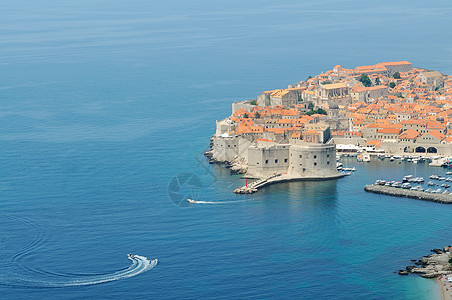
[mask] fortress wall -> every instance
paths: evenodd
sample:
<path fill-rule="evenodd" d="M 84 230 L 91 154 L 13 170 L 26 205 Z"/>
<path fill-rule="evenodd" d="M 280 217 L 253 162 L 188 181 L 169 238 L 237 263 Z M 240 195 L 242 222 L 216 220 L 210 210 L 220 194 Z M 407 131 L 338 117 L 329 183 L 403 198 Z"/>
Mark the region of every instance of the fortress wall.
<path fill-rule="evenodd" d="M 335 136 L 332 138 L 332 142 L 335 144 L 355 145 L 364 146 L 367 142 L 367 140 L 363 138 L 359 137 L 339 137 Z"/>
<path fill-rule="evenodd" d="M 291 175 L 302 177 L 327 177 L 337 175 L 336 162 L 336 148 L 334 144 L 313 144 L 307 143 L 304 145 L 292 145 L 290 149 L 290 162 L 288 172 Z"/>
<path fill-rule="evenodd" d="M 239 145 L 238 138 L 234 137 L 224 137 L 214 136 L 213 141 L 213 158 L 218 161 L 232 161 L 236 157 L 239 152 Z"/>
<path fill-rule="evenodd" d="M 250 101 L 243 101 L 239 102 L 236 102 L 232 103 L 232 114 L 233 114 L 240 109 L 244 109 L 250 112 L 254 109 L 255 105 L 250 104 Z"/>
<path fill-rule="evenodd" d="M 279 145 L 263 146 L 253 145 L 248 148 L 248 174 L 263 177 L 269 176 L 275 173 L 283 173 L 287 172 L 289 156 L 289 149 L 290 145 L 284 144 L 286 145 Z"/>

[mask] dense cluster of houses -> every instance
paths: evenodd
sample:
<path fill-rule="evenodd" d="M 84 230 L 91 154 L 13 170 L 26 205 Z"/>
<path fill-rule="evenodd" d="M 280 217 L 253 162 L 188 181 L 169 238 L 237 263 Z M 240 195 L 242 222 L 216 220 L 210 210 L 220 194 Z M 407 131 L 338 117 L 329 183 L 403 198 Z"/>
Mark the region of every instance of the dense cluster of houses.
<path fill-rule="evenodd" d="M 240 136 L 250 141 L 263 140 L 281 143 L 299 140 L 311 143 L 327 143 L 330 139 L 337 144 L 351 144 L 372 146 L 376 148 L 381 147 L 387 151 L 410 153 L 432 153 L 447 152 L 447 148 L 438 145 L 450 145 L 452 141 L 452 128 L 449 124 L 452 118 L 452 76 L 443 75 L 439 72 L 412 67 L 412 63 L 405 61 L 381 63 L 370 66 L 360 66 L 353 69 L 347 69 L 338 65 L 331 70 L 292 85 L 287 88 L 263 92 L 254 100 L 233 103 L 233 115 L 217 123 L 217 135 Z"/>

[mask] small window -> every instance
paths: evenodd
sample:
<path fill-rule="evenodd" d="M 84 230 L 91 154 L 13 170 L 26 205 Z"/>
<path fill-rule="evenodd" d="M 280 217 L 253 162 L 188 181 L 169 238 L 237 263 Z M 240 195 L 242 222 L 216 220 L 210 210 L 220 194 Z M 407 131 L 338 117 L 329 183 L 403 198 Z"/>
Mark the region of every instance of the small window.
<path fill-rule="evenodd" d="M 314 166 L 318 165 L 316 164 L 318 163 L 314 162 Z"/>
<path fill-rule="evenodd" d="M 230 145 L 227 146 L 230 147 Z"/>
<path fill-rule="evenodd" d="M 329 163 L 331 162 L 327 161 L 327 165 L 331 164 Z"/>
<path fill-rule="evenodd" d="M 314 155 L 314 159 L 318 158 L 316 157 L 318 156 Z"/>
<path fill-rule="evenodd" d="M 278 163 L 278 159 L 275 159 L 275 163 Z"/>
<path fill-rule="evenodd" d="M 302 155 L 299 155 L 299 158 L 302 158 Z"/>
<path fill-rule="evenodd" d="M 327 154 L 327 158 L 331 157 L 329 156 L 331 155 Z"/>
<path fill-rule="evenodd" d="M 268 164 L 268 160 L 266 160 L 265 163 Z"/>
<path fill-rule="evenodd" d="M 288 159 L 284 159 L 284 162 L 287 163 Z"/>

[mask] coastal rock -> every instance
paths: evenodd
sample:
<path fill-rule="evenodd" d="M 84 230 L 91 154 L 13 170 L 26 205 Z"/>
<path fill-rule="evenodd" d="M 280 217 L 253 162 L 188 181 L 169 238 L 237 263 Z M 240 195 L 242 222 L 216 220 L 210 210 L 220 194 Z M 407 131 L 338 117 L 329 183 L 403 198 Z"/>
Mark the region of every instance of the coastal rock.
<path fill-rule="evenodd" d="M 413 269 L 417 267 L 415 266 L 409 265 L 411 266 L 407 266 L 406 269 L 407 271 L 412 272 Z"/>
<path fill-rule="evenodd" d="M 443 249 L 444 250 L 437 248 L 430 250 L 435 253 L 422 257 L 420 260 L 411 260 L 412 262 L 414 261 L 414 265 L 410 265 L 406 267 L 406 272 L 416 273 L 420 275 L 425 278 L 435 278 L 441 276 L 441 275 L 452 274 L 452 267 L 449 262 L 452 257 L 450 251 L 445 251 L 450 249 L 450 246 L 447 250 L 445 246 Z M 399 275 L 405 275 L 403 270 L 399 270 Z"/>
<path fill-rule="evenodd" d="M 405 270 L 399 270 L 398 273 L 400 275 L 409 275 L 409 272 Z"/>

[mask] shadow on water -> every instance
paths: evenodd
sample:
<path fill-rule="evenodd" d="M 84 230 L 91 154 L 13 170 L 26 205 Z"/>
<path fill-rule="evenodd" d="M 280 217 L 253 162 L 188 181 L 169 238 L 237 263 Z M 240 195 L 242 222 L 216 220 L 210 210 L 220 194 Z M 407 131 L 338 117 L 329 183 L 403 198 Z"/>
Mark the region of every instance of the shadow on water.
<path fill-rule="evenodd" d="M 326 208 L 330 207 L 333 208 L 336 206 L 337 194 L 337 180 L 328 180 L 324 181 L 298 181 L 294 182 L 280 183 L 268 186 L 258 192 L 264 194 L 267 196 L 278 199 L 278 204 L 301 204 L 306 207 L 319 207 Z M 265 203 L 271 204 L 276 201 L 269 201 Z M 275 195 L 275 198 L 270 196 Z"/>

